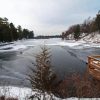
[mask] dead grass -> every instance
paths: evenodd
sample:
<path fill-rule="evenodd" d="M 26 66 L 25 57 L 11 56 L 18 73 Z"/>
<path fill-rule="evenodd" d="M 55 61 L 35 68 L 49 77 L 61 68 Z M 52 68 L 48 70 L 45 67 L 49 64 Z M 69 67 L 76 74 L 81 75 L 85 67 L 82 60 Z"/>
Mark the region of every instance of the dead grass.
<path fill-rule="evenodd" d="M 71 75 L 72 76 L 66 78 L 60 83 L 56 89 L 57 89 L 56 91 L 59 95 L 61 98 L 72 97 L 87 98 L 100 98 L 100 81 L 96 80 L 97 79 L 92 78 L 87 74 L 83 75 L 85 76 L 81 76 L 78 74 L 75 74 Z"/>

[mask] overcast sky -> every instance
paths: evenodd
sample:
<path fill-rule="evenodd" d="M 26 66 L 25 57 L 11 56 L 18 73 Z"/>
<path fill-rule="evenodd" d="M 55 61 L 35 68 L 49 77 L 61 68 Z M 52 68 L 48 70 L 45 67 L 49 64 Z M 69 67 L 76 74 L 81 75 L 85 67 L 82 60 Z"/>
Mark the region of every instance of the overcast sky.
<path fill-rule="evenodd" d="M 6 17 L 10 20 L 9 21 L 14 23 L 16 25 L 14 26 L 20 25 L 24 28 L 27 28 L 34 31 L 36 35 L 41 34 L 49 35 L 56 34 L 60 34 L 64 31 L 67 30 L 68 27 L 73 24 L 81 23 L 90 16 L 94 18 L 97 13 L 99 9 L 100 11 L 100 0 L 0 0 L 0 17 Z"/>

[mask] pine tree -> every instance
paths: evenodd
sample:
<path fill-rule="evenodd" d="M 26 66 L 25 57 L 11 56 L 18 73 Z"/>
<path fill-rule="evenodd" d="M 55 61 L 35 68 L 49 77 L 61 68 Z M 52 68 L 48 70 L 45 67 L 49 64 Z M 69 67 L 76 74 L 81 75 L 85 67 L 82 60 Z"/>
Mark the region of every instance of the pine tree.
<path fill-rule="evenodd" d="M 98 28 L 100 34 L 100 9 L 95 20 L 97 28 Z"/>
<path fill-rule="evenodd" d="M 54 90 L 55 86 L 54 88 L 54 84 L 56 79 L 56 75 L 51 69 L 52 65 L 51 64 L 50 58 L 51 56 L 49 50 L 45 47 L 43 47 L 41 52 L 37 55 L 36 56 L 36 65 L 35 63 L 36 70 L 32 69 L 31 68 L 32 72 L 29 76 L 29 79 L 31 83 L 33 91 L 37 91 L 44 94 L 46 93 L 51 94 Z"/>
<path fill-rule="evenodd" d="M 24 38 L 22 37 L 23 31 L 21 26 L 19 25 L 18 24 L 17 30 L 19 38 L 20 39 Z"/>
<path fill-rule="evenodd" d="M 22 29 L 22 27 L 20 25 L 16 28 L 14 24 L 13 23 L 9 23 L 7 18 L 5 17 L 6 18 L 1 18 L 0 16 L 0 42 L 9 42 L 14 41 L 20 39 L 26 38 L 27 39 L 34 38 L 34 32 L 27 29 Z"/>
<path fill-rule="evenodd" d="M 74 31 L 74 37 L 77 41 L 79 39 L 80 33 L 80 25 L 77 25 Z"/>

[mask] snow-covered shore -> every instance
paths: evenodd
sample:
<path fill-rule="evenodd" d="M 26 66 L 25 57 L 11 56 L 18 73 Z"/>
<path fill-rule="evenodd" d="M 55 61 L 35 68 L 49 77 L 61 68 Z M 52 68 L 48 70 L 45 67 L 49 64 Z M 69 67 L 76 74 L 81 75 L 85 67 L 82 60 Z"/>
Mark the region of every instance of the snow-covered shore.
<path fill-rule="evenodd" d="M 18 100 L 28 100 L 29 96 L 32 94 L 32 90 L 29 88 L 27 88 L 23 87 L 25 88 L 20 87 L 8 86 L 0 86 L 0 96 L 4 95 L 6 97 L 11 97 L 18 98 Z"/>
<path fill-rule="evenodd" d="M 0 96 L 4 95 L 5 97 L 9 97 L 18 98 L 18 100 L 29 100 L 29 97 L 33 94 L 35 94 L 35 92 L 31 92 L 33 91 L 29 88 L 20 87 L 8 86 L 4 86 L 0 87 Z M 81 98 L 73 97 L 64 99 L 58 98 L 54 96 L 53 95 L 54 100 L 99 100 L 100 98 Z M 48 96 L 49 97 L 47 94 L 47 100 L 48 100 Z M 34 100 L 37 100 L 35 97 Z M 42 100 L 42 96 L 41 99 Z"/>

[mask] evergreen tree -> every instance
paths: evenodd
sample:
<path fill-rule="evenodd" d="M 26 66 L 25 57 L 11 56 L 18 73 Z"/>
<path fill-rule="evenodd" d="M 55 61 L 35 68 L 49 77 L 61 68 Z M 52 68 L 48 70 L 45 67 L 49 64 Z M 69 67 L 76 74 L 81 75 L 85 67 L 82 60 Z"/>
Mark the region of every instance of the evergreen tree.
<path fill-rule="evenodd" d="M 19 25 L 18 24 L 17 30 L 19 39 L 22 39 L 23 38 L 22 34 L 23 36 L 23 31 L 21 26 Z"/>
<path fill-rule="evenodd" d="M 17 40 L 18 39 L 18 35 L 17 30 L 12 22 L 11 24 L 10 22 L 10 27 L 11 33 L 13 37 L 14 40 Z"/>
<path fill-rule="evenodd" d="M 27 29 L 23 29 L 23 32 L 22 37 L 27 39 L 28 38 L 29 30 Z"/>
<path fill-rule="evenodd" d="M 32 31 L 30 31 L 28 37 L 30 39 L 34 38 L 34 32 Z"/>
<path fill-rule="evenodd" d="M 98 29 L 100 34 L 100 10 L 98 13 L 95 21 Z"/>
<path fill-rule="evenodd" d="M 77 25 L 74 31 L 74 37 L 77 41 L 79 39 L 80 33 L 80 25 Z"/>
<path fill-rule="evenodd" d="M 6 42 L 11 41 L 11 34 L 9 29 L 9 25 L 8 20 L 7 18 L 2 19 L 4 18 L 0 18 L 0 41 L 2 42 Z"/>
<path fill-rule="evenodd" d="M 29 39 L 34 37 L 34 32 L 32 31 L 28 31 L 30 30 L 26 29 L 23 30 L 20 25 L 16 28 L 13 23 L 9 23 L 7 18 L 6 17 L 4 18 L 0 18 L 0 42 L 9 42 L 24 38 L 25 38 Z"/>

